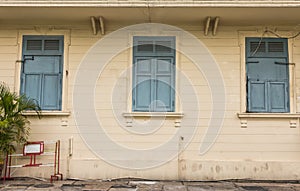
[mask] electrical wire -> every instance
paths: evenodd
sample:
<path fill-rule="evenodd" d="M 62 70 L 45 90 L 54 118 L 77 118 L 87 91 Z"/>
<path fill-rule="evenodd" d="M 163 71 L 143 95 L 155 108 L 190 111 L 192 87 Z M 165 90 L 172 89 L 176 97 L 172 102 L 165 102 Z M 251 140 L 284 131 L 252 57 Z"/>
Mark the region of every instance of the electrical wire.
<path fill-rule="evenodd" d="M 295 35 L 288 37 L 284 37 L 280 35 L 273 31 L 267 29 L 263 32 L 266 33 L 270 33 L 274 35 L 279 38 L 283 38 L 292 39 L 298 37 L 300 34 L 300 32 L 299 32 Z"/>
<path fill-rule="evenodd" d="M 255 55 L 257 52 L 263 40 L 263 36 L 264 38 L 265 34 L 270 33 L 272 34 L 278 38 L 282 38 L 291 39 L 297 38 L 300 34 L 300 32 L 299 32 L 296 34 L 292 36 L 288 37 L 286 37 L 282 36 L 275 32 L 268 29 L 266 29 L 262 34 L 258 44 L 256 48 L 252 54 L 251 53 L 251 57 Z"/>
<path fill-rule="evenodd" d="M 266 29 L 261 36 L 261 37 L 258 44 L 256 48 L 251 55 L 251 57 L 255 55 L 257 52 L 262 42 L 263 38 L 266 33 Z"/>

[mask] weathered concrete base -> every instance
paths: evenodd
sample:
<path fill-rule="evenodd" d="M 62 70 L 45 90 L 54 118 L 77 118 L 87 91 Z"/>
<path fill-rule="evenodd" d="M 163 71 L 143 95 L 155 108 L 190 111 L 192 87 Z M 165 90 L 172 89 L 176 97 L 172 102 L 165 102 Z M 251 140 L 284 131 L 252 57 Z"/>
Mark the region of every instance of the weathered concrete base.
<path fill-rule="evenodd" d="M 264 180 L 298 180 L 300 177 L 300 162 L 272 161 L 203 161 L 181 160 L 180 163 L 173 161 L 157 168 L 142 170 L 129 170 L 123 169 L 109 165 L 99 160 L 90 161 L 78 160 L 71 160 L 70 167 L 70 178 L 84 178 L 82 179 L 97 177 L 101 179 L 110 179 L 122 177 L 129 178 L 138 178 L 160 180 L 172 180 L 195 181 L 228 180 L 226 179 L 241 179 Z M 85 174 L 82 173 L 81 169 L 90 169 L 89 171 L 85 171 Z M 80 164 L 81 168 L 77 168 Z"/>

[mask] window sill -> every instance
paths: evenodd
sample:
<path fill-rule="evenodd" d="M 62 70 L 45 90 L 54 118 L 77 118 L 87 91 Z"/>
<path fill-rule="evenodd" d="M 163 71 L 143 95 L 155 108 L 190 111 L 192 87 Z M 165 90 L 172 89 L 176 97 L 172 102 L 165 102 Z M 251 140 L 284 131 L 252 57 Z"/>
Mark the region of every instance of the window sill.
<path fill-rule="evenodd" d="M 122 114 L 124 115 L 122 116 L 127 117 L 174 117 L 181 118 L 185 115 L 183 113 L 179 112 L 126 112 Z"/>
<path fill-rule="evenodd" d="M 247 128 L 248 126 L 247 118 L 248 119 L 255 119 L 253 118 L 260 119 L 268 119 L 266 118 L 273 119 L 288 119 L 290 120 L 289 125 L 290 123 L 290 128 L 297 128 L 298 126 L 298 120 L 300 117 L 300 113 L 237 113 L 238 118 L 242 119 L 241 120 L 241 128 Z"/>
<path fill-rule="evenodd" d="M 300 118 L 300 113 L 237 113 L 237 116 L 240 118 L 289 118 L 291 119 Z"/>
<path fill-rule="evenodd" d="M 67 116 L 71 115 L 71 112 L 69 111 L 41 111 L 41 114 L 39 115 L 44 116 Z M 21 113 L 26 116 L 37 116 L 37 113 L 33 111 L 28 111 Z"/>

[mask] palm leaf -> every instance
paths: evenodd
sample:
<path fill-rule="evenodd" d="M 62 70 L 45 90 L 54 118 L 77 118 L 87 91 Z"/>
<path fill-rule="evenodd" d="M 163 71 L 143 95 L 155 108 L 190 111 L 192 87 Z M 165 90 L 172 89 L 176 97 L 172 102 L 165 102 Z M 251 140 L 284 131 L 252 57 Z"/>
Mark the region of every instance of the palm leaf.
<path fill-rule="evenodd" d="M 30 110 L 36 112 L 40 119 L 40 112 L 41 110 L 37 103 L 37 101 L 27 97 L 24 95 L 19 95 L 15 92 L 11 92 L 8 86 L 4 83 L 0 81 L 0 153 L 3 157 L 6 153 L 11 153 L 15 151 L 15 147 L 17 144 L 21 144 L 26 142 L 28 138 L 30 129 L 29 125 L 30 121 L 27 118 L 22 112 Z"/>

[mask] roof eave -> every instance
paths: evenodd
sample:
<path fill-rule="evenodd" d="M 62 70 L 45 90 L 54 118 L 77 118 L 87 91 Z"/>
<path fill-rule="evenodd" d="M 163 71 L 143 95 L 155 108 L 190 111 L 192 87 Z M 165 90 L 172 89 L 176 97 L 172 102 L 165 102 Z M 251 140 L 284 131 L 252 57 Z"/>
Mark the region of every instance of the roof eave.
<path fill-rule="evenodd" d="M 268 0 L 262 1 L 250 1 L 242 0 L 238 1 L 222 0 L 198 1 L 191 0 L 179 1 L 170 0 L 166 1 L 148 0 L 150 1 L 144 0 L 136 1 L 121 1 L 123 0 L 115 1 L 109 1 L 105 0 L 99 1 L 94 0 L 82 1 L 84 0 L 79 1 L 69 0 L 53 1 L 31 0 L 28 1 L 24 0 L 0 0 L 0 7 L 220 7 L 264 7 L 268 8 L 277 7 L 300 7 L 300 2 L 296 1 L 272 1 Z"/>

